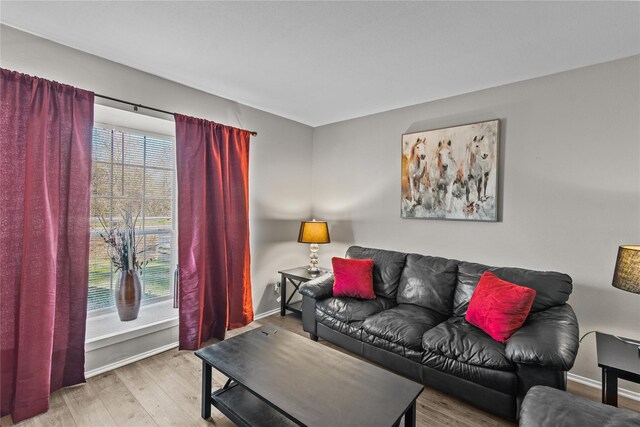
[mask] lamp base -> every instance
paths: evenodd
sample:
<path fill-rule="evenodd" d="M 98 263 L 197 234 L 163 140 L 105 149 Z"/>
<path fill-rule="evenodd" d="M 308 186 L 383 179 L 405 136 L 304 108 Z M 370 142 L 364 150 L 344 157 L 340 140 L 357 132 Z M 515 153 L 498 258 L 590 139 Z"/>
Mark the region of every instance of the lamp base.
<path fill-rule="evenodd" d="M 315 243 L 311 243 L 313 244 L 310 244 L 310 261 L 308 271 L 310 273 L 319 273 L 318 262 L 318 257 L 319 245 Z"/>
<path fill-rule="evenodd" d="M 322 271 L 319 269 L 311 270 L 313 269 L 309 268 L 307 270 L 309 277 L 309 278 L 314 279 L 322 274 Z"/>

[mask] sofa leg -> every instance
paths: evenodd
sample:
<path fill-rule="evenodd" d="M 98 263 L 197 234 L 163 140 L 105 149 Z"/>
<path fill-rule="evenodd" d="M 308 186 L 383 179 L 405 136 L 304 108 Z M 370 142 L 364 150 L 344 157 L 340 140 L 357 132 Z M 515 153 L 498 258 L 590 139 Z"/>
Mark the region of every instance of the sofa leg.
<path fill-rule="evenodd" d="M 314 334 L 310 333 L 309 336 L 312 341 L 316 341 L 317 343 L 318 339 L 318 336 Z"/>

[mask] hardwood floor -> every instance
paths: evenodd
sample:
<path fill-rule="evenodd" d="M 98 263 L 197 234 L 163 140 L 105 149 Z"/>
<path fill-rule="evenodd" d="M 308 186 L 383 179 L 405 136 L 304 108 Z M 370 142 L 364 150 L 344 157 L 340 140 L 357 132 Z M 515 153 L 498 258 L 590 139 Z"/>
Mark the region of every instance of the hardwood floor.
<path fill-rule="evenodd" d="M 210 420 L 200 419 L 200 397 L 201 363 L 191 352 L 174 349 L 89 379 L 86 384 L 60 390 L 52 394 L 49 412 L 17 424 L 24 427 L 55 426 L 67 427 L 76 426 L 231 426 L 235 425 L 213 407 Z M 515 424 L 485 412 L 445 394 L 426 387 L 417 402 L 417 425 L 422 426 L 458 426 L 462 427 L 483 426 L 514 426 Z M 305 336 L 299 316 L 293 315 L 282 317 L 275 314 L 238 330 L 230 332 L 230 336 L 267 324 L 271 324 Z M 600 399 L 600 390 L 570 382 L 568 388 L 570 392 L 596 401 Z M 620 397 L 620 406 L 640 412 L 640 402 Z M 213 377 L 213 388 L 222 387 L 227 378 L 214 370 Z M 13 426 L 9 416 L 0 419 L 0 427 Z M 328 342 L 320 340 L 322 344 L 344 351 Z"/>

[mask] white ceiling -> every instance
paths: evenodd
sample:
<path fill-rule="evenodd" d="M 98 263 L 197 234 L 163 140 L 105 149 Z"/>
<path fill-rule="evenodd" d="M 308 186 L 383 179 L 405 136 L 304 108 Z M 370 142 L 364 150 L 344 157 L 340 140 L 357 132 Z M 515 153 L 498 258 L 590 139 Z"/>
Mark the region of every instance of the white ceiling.
<path fill-rule="evenodd" d="M 60 2 L 17 2 L 2 0 L 0 22 L 63 44 L 217 95 L 314 126 L 325 124 L 625 57 L 640 53 L 640 2 L 233 2 Z"/>

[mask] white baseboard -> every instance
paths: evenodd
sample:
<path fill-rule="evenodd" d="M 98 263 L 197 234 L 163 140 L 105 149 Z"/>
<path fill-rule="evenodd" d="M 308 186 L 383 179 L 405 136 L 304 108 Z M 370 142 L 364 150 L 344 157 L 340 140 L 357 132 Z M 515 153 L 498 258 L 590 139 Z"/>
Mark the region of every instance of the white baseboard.
<path fill-rule="evenodd" d="M 124 359 L 118 361 L 101 367 L 90 371 L 85 372 L 85 377 L 89 378 L 103 373 L 135 362 L 152 356 L 174 348 L 178 346 L 178 342 L 168 344 L 143 353 Z"/>
<path fill-rule="evenodd" d="M 601 390 L 602 386 L 601 382 L 596 380 L 578 375 L 572 373 L 568 373 L 567 376 L 568 380 Z M 635 392 L 622 388 L 618 388 L 618 395 L 628 398 L 633 400 L 640 401 L 640 393 Z"/>
<path fill-rule="evenodd" d="M 255 314 L 254 316 L 254 320 L 259 320 L 261 319 L 280 312 L 280 308 L 277 308 L 272 310 L 258 314 Z"/>

